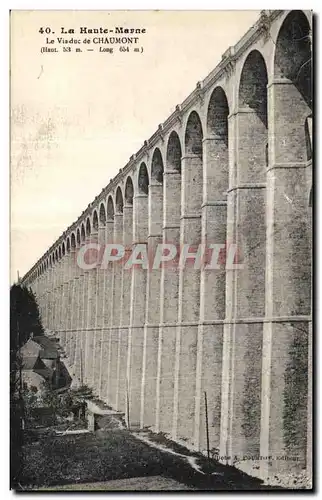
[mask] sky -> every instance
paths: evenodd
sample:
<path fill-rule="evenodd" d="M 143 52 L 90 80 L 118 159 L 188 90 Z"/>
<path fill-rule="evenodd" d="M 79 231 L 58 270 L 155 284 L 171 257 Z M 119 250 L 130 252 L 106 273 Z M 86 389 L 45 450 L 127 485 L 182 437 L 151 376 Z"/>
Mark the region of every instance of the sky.
<path fill-rule="evenodd" d="M 192 91 L 198 81 L 202 80 L 216 67 L 227 48 L 235 44 L 259 17 L 260 11 L 18 11 L 11 13 L 11 281 L 16 280 L 17 272 L 23 276 L 119 171 L 157 128 Z M 91 28 L 123 26 L 146 29 L 146 33 L 140 35 L 139 46 L 143 48 L 143 53 L 120 53 L 114 45 L 114 53 L 87 52 L 63 52 L 62 46 L 57 45 L 57 37 L 84 39 L 87 35 L 79 35 L 79 28 L 84 26 Z M 60 48 L 58 53 L 41 53 L 40 48 L 44 46 Z M 75 30 L 75 34 L 60 35 L 61 27 Z M 46 45 L 46 36 L 55 40 L 54 45 Z M 52 30 L 49 35 L 39 32 L 40 28 Z"/>

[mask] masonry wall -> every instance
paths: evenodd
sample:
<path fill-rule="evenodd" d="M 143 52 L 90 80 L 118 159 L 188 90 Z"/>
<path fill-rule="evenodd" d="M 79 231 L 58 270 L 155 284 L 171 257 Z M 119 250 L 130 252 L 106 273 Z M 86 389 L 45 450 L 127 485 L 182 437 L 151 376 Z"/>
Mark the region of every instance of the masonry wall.
<path fill-rule="evenodd" d="M 312 185 L 311 15 L 301 11 L 263 11 L 261 18 L 236 46 L 228 49 L 218 66 L 176 110 L 85 211 L 24 277 L 23 284 L 32 288 L 37 296 L 44 327 L 59 335 L 75 379 L 90 385 L 98 396 L 125 415 L 132 428 L 150 428 L 156 432 L 165 432 L 173 439 L 205 452 L 207 439 L 205 404 L 207 399 L 210 449 L 225 462 L 250 469 L 261 454 L 260 471 L 263 478 L 278 471 L 298 471 L 311 468 L 311 372 L 312 368 L 311 287 L 311 209 L 309 202 Z M 91 269 L 81 269 L 76 261 L 85 244 L 119 243 L 124 245 L 126 259 L 139 244 L 153 256 L 158 243 L 190 244 L 189 252 L 195 252 L 199 244 L 225 244 L 227 253 L 231 244 L 237 244 L 239 269 L 226 268 L 224 259 L 217 270 L 195 269 L 193 264 L 180 269 L 176 266 L 153 269 L 136 266 L 128 270 L 118 261 Z"/>

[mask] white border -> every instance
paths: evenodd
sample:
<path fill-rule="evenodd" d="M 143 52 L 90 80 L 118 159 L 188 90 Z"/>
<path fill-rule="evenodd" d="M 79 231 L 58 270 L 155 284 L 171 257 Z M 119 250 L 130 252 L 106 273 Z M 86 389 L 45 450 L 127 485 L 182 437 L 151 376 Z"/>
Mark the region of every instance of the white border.
<path fill-rule="evenodd" d="M 7 77 L 9 65 L 9 10 L 121 10 L 125 9 L 134 10 L 243 10 L 273 9 L 312 9 L 319 19 L 321 8 L 321 2 L 317 0 L 309 2 L 289 1 L 283 2 L 282 7 L 280 1 L 271 1 L 260 7 L 262 2 L 254 1 L 239 2 L 227 0 L 223 3 L 216 4 L 212 1 L 201 0 L 180 2 L 176 0 L 166 0 L 162 2 L 151 0 L 134 2 L 121 0 L 108 2 L 95 0 L 88 2 L 77 0 L 70 1 L 60 0 L 43 2 L 39 0 L 30 2 L 16 0 L 11 2 L 2 2 L 0 7 L 1 21 L 1 43 L 0 48 L 2 73 L 1 84 L 1 136 L 3 156 L 0 172 L 0 195 L 1 205 L 0 215 L 2 234 L 0 277 L 0 282 L 2 289 L 1 300 L 2 334 L 6 340 L 2 350 L 1 377 L 2 387 L 2 407 L 0 425 L 2 431 L 1 448 L 1 474 L 2 478 L 0 485 L 1 498 L 7 498 L 14 493 L 9 491 L 9 437 L 8 406 L 3 404 L 4 400 L 9 403 L 9 355 L 9 296 L 8 292 L 9 278 L 9 176 L 8 160 L 9 156 L 9 108 L 8 104 L 9 88 L 9 81 Z M 317 151 L 315 168 L 317 172 L 315 179 L 317 185 L 315 202 L 316 206 L 315 216 L 319 216 L 317 227 L 318 233 L 315 237 L 315 256 L 319 257 L 321 253 L 320 240 L 322 220 L 320 214 L 321 186 L 319 172 L 321 167 Z M 315 35 L 316 75 L 316 94 L 321 84 L 320 73 L 321 54 L 320 37 L 320 20 L 317 18 Z M 317 379 L 315 385 L 319 379 L 322 355 L 321 348 L 322 344 L 318 338 L 320 332 L 318 318 L 315 317 L 315 339 L 319 349 L 315 355 Z M 322 308 L 319 296 L 322 272 L 322 267 L 316 265 L 316 315 Z M 321 130 L 321 102 L 316 95 L 316 126 Z M 318 428 L 320 418 L 320 387 L 316 389 L 316 423 Z M 316 470 L 316 485 L 319 489 L 318 478 L 322 476 L 321 461 L 317 459 Z M 319 444 L 319 430 L 317 427 L 314 441 Z M 319 137 L 316 133 L 315 148 L 319 147 Z M 274 495 L 276 499 L 284 495 Z M 69 496 L 62 494 L 61 499 Z M 224 5 L 225 9 L 217 8 Z M 316 459 L 319 454 L 317 447 Z M 201 496 L 195 493 L 193 497 Z M 128 494 L 123 496 L 131 498 Z M 221 493 L 214 492 L 217 496 Z"/>

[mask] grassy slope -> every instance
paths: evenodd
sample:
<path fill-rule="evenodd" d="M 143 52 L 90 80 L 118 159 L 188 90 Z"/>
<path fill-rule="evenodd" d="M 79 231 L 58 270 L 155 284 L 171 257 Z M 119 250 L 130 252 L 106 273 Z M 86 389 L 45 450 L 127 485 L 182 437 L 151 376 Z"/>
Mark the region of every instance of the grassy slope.
<path fill-rule="evenodd" d="M 151 447 L 135 438 L 128 430 L 115 430 L 101 430 L 91 434 L 43 437 L 39 441 L 24 445 L 24 452 L 25 457 L 20 482 L 23 488 L 43 487 L 81 483 L 87 483 L 147 476 L 164 476 L 175 480 L 192 488 L 207 490 L 226 490 L 259 489 L 261 486 L 259 481 L 251 478 L 233 468 L 214 463 L 214 467 L 218 469 L 219 475 L 203 475 L 193 470 L 187 462 L 183 459 Z"/>

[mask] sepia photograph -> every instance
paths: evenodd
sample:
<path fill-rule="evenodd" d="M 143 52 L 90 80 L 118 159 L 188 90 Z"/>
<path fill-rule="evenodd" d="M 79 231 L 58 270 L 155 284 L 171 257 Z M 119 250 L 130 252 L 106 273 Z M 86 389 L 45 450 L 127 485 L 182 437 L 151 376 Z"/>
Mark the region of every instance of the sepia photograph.
<path fill-rule="evenodd" d="M 216 492 L 313 490 L 313 377 L 312 279 L 313 223 L 313 94 L 314 14 L 309 10 L 10 10 L 10 489 L 19 492 L 129 492 Z"/>

